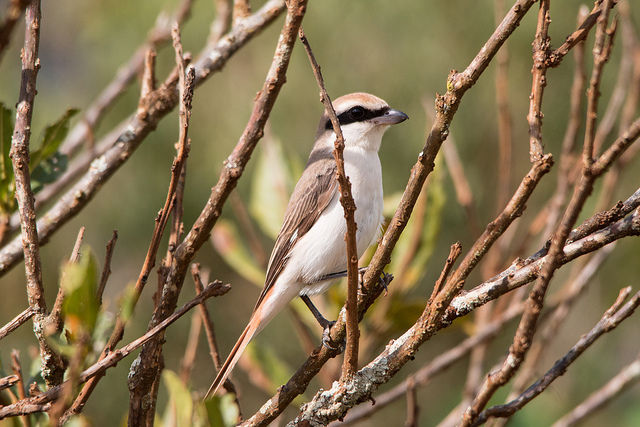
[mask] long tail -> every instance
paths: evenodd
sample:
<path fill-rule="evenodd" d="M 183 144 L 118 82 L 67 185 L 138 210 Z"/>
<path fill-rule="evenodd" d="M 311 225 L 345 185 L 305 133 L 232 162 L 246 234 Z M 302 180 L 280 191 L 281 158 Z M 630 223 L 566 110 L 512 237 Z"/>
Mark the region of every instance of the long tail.
<path fill-rule="evenodd" d="M 219 371 L 214 381 L 207 392 L 204 398 L 205 400 L 216 393 L 218 389 L 225 381 L 239 360 L 246 347 L 257 332 L 261 322 L 259 313 L 254 312 L 249 323 L 234 346 L 225 362 Z"/>

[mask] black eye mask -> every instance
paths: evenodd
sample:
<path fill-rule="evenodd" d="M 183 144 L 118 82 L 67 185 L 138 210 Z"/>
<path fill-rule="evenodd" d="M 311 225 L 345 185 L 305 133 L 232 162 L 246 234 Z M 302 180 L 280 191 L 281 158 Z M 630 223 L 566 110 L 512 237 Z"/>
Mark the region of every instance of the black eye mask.
<path fill-rule="evenodd" d="M 341 126 L 356 122 L 360 122 L 369 120 L 378 117 L 382 116 L 390 109 L 387 107 L 375 110 L 370 110 L 360 106 L 355 106 L 337 116 L 339 122 Z M 326 120 L 325 129 L 328 130 L 332 129 L 332 125 L 330 120 Z"/>

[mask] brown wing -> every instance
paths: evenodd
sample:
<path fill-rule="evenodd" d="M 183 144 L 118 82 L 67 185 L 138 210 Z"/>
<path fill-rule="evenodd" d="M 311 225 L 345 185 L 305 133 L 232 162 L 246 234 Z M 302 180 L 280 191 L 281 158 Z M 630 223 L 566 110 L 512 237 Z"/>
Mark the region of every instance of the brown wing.
<path fill-rule="evenodd" d="M 258 308 L 288 262 L 290 252 L 295 244 L 313 225 L 334 196 L 337 186 L 337 180 L 335 179 L 336 165 L 329 150 L 319 150 L 312 153 L 303 173 L 294 190 L 285 213 L 283 224 L 271 255 L 268 268 L 264 287 L 256 304 Z"/>

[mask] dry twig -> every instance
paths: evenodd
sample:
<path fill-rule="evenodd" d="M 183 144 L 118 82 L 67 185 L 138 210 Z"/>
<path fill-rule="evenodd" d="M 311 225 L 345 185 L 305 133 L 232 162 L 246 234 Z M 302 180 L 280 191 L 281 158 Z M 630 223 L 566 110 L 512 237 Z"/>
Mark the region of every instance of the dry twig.
<path fill-rule="evenodd" d="M 207 204 L 194 224 L 174 253 L 174 259 L 165 281 L 161 299 L 149 324 L 149 330 L 167 317 L 174 311 L 189 265 L 198 249 L 208 240 L 210 231 L 219 217 L 223 206 L 242 174 L 252 152 L 263 133 L 264 126 L 282 85 L 299 27 L 306 10 L 306 1 L 290 2 L 288 11 L 271 67 L 262 90 L 258 95 L 254 103 L 254 110 L 244 132 L 234 150 L 227 160 L 218 183 L 214 188 Z M 150 391 L 149 379 L 155 378 L 157 369 L 156 356 L 160 354 L 162 344 L 161 340 L 155 340 L 144 346 L 130 376 L 129 387 L 131 396 L 129 418 L 131 423 L 142 423 L 151 413 L 145 402 Z M 202 61 L 210 61 L 212 58 L 201 58 L 194 64 L 197 69 Z"/>
<path fill-rule="evenodd" d="M 356 240 L 356 234 L 357 226 L 354 215 L 357 208 L 352 196 L 350 179 L 345 174 L 343 151 L 344 152 L 345 143 L 339 122 L 329 96 L 326 90 L 320 68 L 311 49 L 310 45 L 302 28 L 300 28 L 299 35 L 311 63 L 314 75 L 320 90 L 320 98 L 331 121 L 336 138 L 333 154 L 337 165 L 336 178 L 339 184 L 340 194 L 340 202 L 344 210 L 347 231 L 345 236 L 346 246 L 348 288 L 347 289 L 346 315 L 347 335 L 342 376 L 348 379 L 357 371 L 358 363 L 359 336 L 357 306 L 358 280 L 358 258 Z"/>
<path fill-rule="evenodd" d="M 38 224 L 38 234 L 41 244 L 46 243 L 52 234 L 84 208 L 102 186 L 132 154 L 158 124 L 178 103 L 177 85 L 178 81 L 177 73 L 172 73 L 159 88 L 146 98 L 144 109 L 136 113 L 128 122 L 125 131 L 118 136 L 114 144 L 112 139 L 104 141 L 108 148 L 104 154 L 92 162 L 92 166 L 75 185 L 70 188 L 42 217 Z M 200 84 L 212 73 L 220 71 L 230 57 L 279 16 L 284 7 L 284 0 L 270 0 L 257 12 L 246 19 L 243 25 L 237 27 L 221 40 L 214 49 L 203 52 L 201 57 L 192 64 L 196 70 L 196 84 Z M 22 245 L 18 237 L 0 249 L 0 277 L 23 259 Z"/>
<path fill-rule="evenodd" d="M 193 308 L 209 298 L 216 297 L 226 294 L 230 289 L 230 285 L 224 285 L 217 280 L 206 287 L 203 292 L 185 304 L 166 319 L 140 337 L 123 347 L 112 352 L 106 357 L 101 359 L 86 369 L 79 375 L 78 380 L 81 384 L 98 375 L 104 375 L 105 371 L 110 368 L 152 339 Z M 0 408 L 0 420 L 13 416 L 47 411 L 52 407 L 51 402 L 59 398 L 67 381 L 40 394 Z"/>
<path fill-rule="evenodd" d="M 636 293 L 625 305 L 624 302 L 628 297 L 631 291 L 630 287 L 621 290 L 617 299 L 613 305 L 604 315 L 595 327 L 581 338 L 564 357 L 558 360 L 551 369 L 517 398 L 507 404 L 494 406 L 482 412 L 478 417 L 474 425 L 480 425 L 491 417 L 509 417 L 545 390 L 553 381 L 566 372 L 569 366 L 592 344 L 605 333 L 614 329 L 624 320 L 633 314 L 635 310 L 640 304 L 640 292 Z"/>

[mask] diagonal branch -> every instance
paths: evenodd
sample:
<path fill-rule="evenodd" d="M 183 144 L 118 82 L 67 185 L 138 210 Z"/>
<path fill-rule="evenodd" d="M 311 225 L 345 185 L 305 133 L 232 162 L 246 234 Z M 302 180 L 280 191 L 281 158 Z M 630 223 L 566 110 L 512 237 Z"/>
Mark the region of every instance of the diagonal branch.
<path fill-rule="evenodd" d="M 509 417 L 519 410 L 549 387 L 553 381 L 565 373 L 569 366 L 601 336 L 614 329 L 624 320 L 633 314 L 640 304 L 640 292 L 636 293 L 626 304 L 622 305 L 632 289 L 629 287 L 621 290 L 618 298 L 612 307 L 606 311 L 601 319 L 590 332 L 582 336 L 579 340 L 564 357 L 555 362 L 552 368 L 518 397 L 507 404 L 494 406 L 483 411 L 478 418 L 475 425 L 481 425 L 492 417 Z"/>
<path fill-rule="evenodd" d="M 175 107 L 178 103 L 177 85 L 178 81 L 177 73 L 173 72 L 159 89 L 150 93 L 144 100 L 146 108 L 139 110 L 131 119 L 125 130 L 104 154 L 92 162 L 92 166 L 75 185 L 70 188 L 42 217 L 38 223 L 38 234 L 41 245 L 47 243 L 52 234 L 82 210 L 96 194 L 102 186 L 131 156 L 142 142 Z M 245 19 L 216 45 L 214 49 L 202 53 L 201 58 L 193 64 L 196 71 L 196 84 L 203 83 L 212 73 L 220 71 L 230 58 L 249 41 L 278 17 L 284 8 L 284 0 L 269 0 L 259 11 Z M 21 240 L 16 238 L 0 250 L 0 277 L 23 259 Z"/>
<path fill-rule="evenodd" d="M 447 137 L 451 123 L 463 96 L 477 81 L 504 42 L 516 29 L 520 21 L 536 1 L 530 0 L 519 0 L 514 5 L 493 34 L 468 67 L 461 73 L 453 72 L 449 75 L 446 94 L 437 98 L 436 103 L 437 112 L 436 118 L 423 149 L 419 155 L 418 161 L 412 169 L 410 178 L 403 195 L 400 205 L 383 236 L 364 276 L 363 287 L 368 290 L 359 302 L 358 313 L 360 318 L 381 292 L 381 287 L 373 291 L 384 268 L 389 262 L 391 253 L 407 223 L 426 179 L 434 167 L 434 161 L 441 145 Z M 296 396 L 305 390 L 311 379 L 331 357 L 335 357 L 335 353 L 319 346 L 293 377 L 252 417 L 242 425 L 266 425 L 280 414 Z M 332 328 L 331 339 L 334 341 L 344 339 L 345 326 L 340 318 Z"/>
<path fill-rule="evenodd" d="M 78 379 L 81 384 L 98 375 L 104 375 L 107 369 L 114 367 L 120 361 L 141 347 L 162 332 L 173 323 L 198 305 L 212 297 L 217 297 L 225 294 L 230 290 L 230 286 L 218 281 L 214 281 L 195 297 L 186 303 L 166 319 L 140 337 L 123 347 L 112 352 L 106 357 L 98 361 L 82 372 Z M 51 406 L 51 402 L 59 398 L 67 381 L 57 386 L 37 395 L 0 408 L 0 420 L 13 416 L 48 411 Z"/>
<path fill-rule="evenodd" d="M 181 244 L 175 249 L 173 261 L 164 284 L 161 298 L 149 324 L 149 328 L 152 328 L 172 313 L 175 309 L 189 265 L 196 253 L 208 239 L 211 230 L 219 218 L 224 204 L 242 175 L 252 153 L 264 131 L 264 127 L 285 79 L 286 73 L 299 27 L 306 11 L 306 0 L 288 2 L 288 11 L 273 59 L 271 66 L 262 89 L 256 98 L 252 114 L 240 140 L 227 160 L 217 184 L 213 189 L 207 204 Z M 131 423 L 138 424 L 144 422 L 149 414 L 146 401 L 150 391 L 150 383 L 144 379 L 154 378 L 157 367 L 157 359 L 163 344 L 161 336 L 144 346 L 130 376 L 129 386 L 131 397 L 129 419 Z M 204 57 L 194 63 L 197 71 L 198 64 L 206 63 L 213 58 Z"/>

